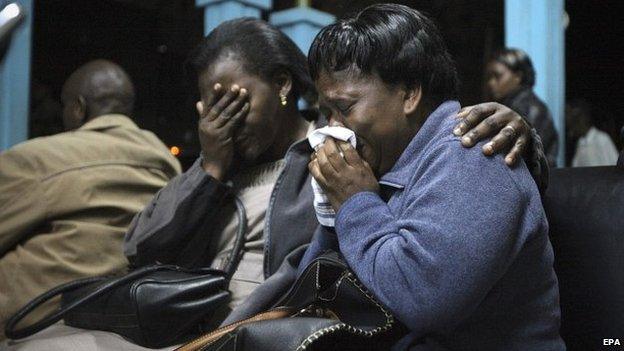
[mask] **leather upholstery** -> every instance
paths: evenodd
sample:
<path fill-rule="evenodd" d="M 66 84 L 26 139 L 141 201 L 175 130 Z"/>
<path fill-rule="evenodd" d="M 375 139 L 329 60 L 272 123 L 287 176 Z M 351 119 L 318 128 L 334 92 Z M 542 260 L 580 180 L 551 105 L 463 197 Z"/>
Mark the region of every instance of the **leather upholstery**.
<path fill-rule="evenodd" d="M 544 199 L 544 203 L 550 226 L 550 235 L 555 254 L 555 268 L 559 280 L 562 316 L 561 334 L 570 350 L 594 350 L 603 348 L 603 339 L 624 337 L 624 167 L 589 167 L 552 170 L 549 186 Z"/>

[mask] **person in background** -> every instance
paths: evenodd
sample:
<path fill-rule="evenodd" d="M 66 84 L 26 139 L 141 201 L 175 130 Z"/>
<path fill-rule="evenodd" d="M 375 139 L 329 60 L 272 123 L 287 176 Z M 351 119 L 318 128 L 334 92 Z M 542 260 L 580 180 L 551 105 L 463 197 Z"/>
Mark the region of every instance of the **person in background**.
<path fill-rule="evenodd" d="M 511 108 L 526 118 L 531 125 L 535 128 L 540 136 L 550 166 L 556 166 L 558 146 L 558 137 L 548 108 L 533 92 L 536 76 L 530 57 L 523 50 L 508 48 L 497 52 L 489 62 L 486 69 L 487 79 L 487 87 L 492 97 L 497 101 Z"/>
<path fill-rule="evenodd" d="M 310 250 L 318 239 L 330 244 L 331 238 L 363 285 L 410 330 L 393 350 L 566 350 L 559 333 L 560 315 L 558 283 L 553 266 L 553 250 L 548 237 L 548 224 L 538 189 L 523 161 L 514 168 L 505 166 L 501 155 L 485 159 L 476 148 L 463 149 L 460 138 L 452 134 L 460 108 L 457 98 L 458 85 L 456 68 L 434 23 L 413 8 L 394 4 L 376 4 L 322 29 L 313 42 L 309 55 L 310 73 L 318 89 L 321 108 L 325 111 L 330 125 L 350 129 L 357 135 L 357 147 L 328 138 L 310 159 L 309 170 L 324 191 L 336 213 L 335 228 L 326 232 L 324 241 L 316 236 Z"/>
<path fill-rule="evenodd" d="M 615 165 L 618 159 L 618 151 L 610 136 L 606 133 L 596 128 L 593 124 L 590 105 L 587 101 L 580 99 L 570 101 L 566 106 L 566 137 L 570 139 L 570 144 L 574 147 L 568 151 L 572 153 L 571 167 L 611 166 Z"/>
<path fill-rule="evenodd" d="M 103 60 L 95 60 L 77 69 L 64 84 L 62 94 L 64 133 L 23 142 L 0 154 L 0 329 L 4 338 L 4 324 L 11 315 L 36 296 L 62 283 L 81 278 L 118 272 L 126 268 L 127 262 L 121 249 L 124 235 L 134 215 L 139 212 L 158 190 L 181 171 L 178 162 L 159 139 L 152 133 L 138 128 L 129 117 L 132 113 L 135 91 L 129 77 L 117 64 Z M 31 316 L 36 319 L 55 308 L 54 304 L 49 304 Z"/>

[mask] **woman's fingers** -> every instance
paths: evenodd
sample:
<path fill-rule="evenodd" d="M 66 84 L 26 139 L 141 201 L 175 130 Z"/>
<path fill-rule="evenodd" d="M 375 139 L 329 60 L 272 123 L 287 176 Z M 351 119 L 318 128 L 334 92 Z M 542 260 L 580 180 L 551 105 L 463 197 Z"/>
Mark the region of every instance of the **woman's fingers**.
<path fill-rule="evenodd" d="M 197 103 L 196 101 L 196 107 L 199 117 L 201 118 L 205 117 L 204 112 L 205 114 L 205 109 L 204 104 L 202 101 L 198 101 Z"/>
<path fill-rule="evenodd" d="M 483 103 L 477 105 L 465 107 L 458 113 L 457 117 L 461 119 L 452 132 L 457 136 L 465 135 L 464 134 L 469 131 L 482 122 L 482 121 L 496 112 L 498 104 L 494 103 Z"/>
<path fill-rule="evenodd" d="M 327 140 L 326 140 L 324 145 L 316 153 L 317 159 L 315 160 L 318 164 L 321 172 L 325 178 L 334 178 L 339 172 L 334 167 L 329 159 L 326 148 Z"/>
<path fill-rule="evenodd" d="M 348 166 L 345 160 L 344 154 L 333 138 L 330 137 L 325 140 L 325 142 L 323 145 L 323 150 L 332 168 L 339 172 L 343 170 L 344 168 Z"/>
<path fill-rule="evenodd" d="M 502 152 L 509 149 L 510 145 L 512 145 L 521 137 L 528 138 L 530 132 L 526 123 L 521 120 L 512 120 L 495 135 L 490 142 L 486 143 L 483 148 L 484 155 L 491 155 Z"/>
<path fill-rule="evenodd" d="M 328 183 L 323 174 L 321 171 L 321 168 L 319 163 L 317 157 L 317 159 L 311 160 L 308 165 L 308 168 L 313 177 L 316 179 L 320 186 L 324 189 L 326 189 Z"/>
<path fill-rule="evenodd" d="M 201 112 L 198 103 L 196 107 L 198 111 L 201 118 L 206 117 L 209 109 L 211 109 L 214 104 L 222 97 L 224 93 L 224 89 L 220 83 L 216 83 L 213 87 L 212 91 L 205 97 L 205 103 L 202 99 L 202 103 Z"/>
<path fill-rule="evenodd" d="M 491 115 L 484 119 L 474 127 L 471 128 L 468 132 L 464 134 L 461 140 L 462 145 L 468 147 L 472 147 L 481 140 L 501 130 L 506 123 L 505 114 L 496 113 Z"/>
<path fill-rule="evenodd" d="M 230 118 L 222 129 L 226 134 L 231 135 L 236 128 L 243 122 L 245 117 L 248 113 L 250 109 L 250 102 L 245 102 L 241 108 L 235 114 L 235 115 Z"/>
<path fill-rule="evenodd" d="M 218 118 L 215 122 L 217 124 L 217 128 L 220 128 L 228 124 L 229 121 L 238 113 L 248 100 L 248 93 L 245 88 L 241 88 L 238 93 L 235 99 L 229 103 L 221 113 Z"/>
<path fill-rule="evenodd" d="M 239 95 L 240 87 L 235 84 L 229 89 L 227 91 L 210 109 L 207 114 L 207 118 L 212 121 L 218 118 L 221 114 L 234 99 Z"/>
<path fill-rule="evenodd" d="M 361 157 L 360 157 L 355 148 L 348 142 L 340 141 L 338 145 L 346 161 L 350 166 L 354 166 L 359 165 L 362 161 Z"/>
<path fill-rule="evenodd" d="M 514 145 L 510 151 L 505 157 L 505 161 L 508 166 L 512 166 L 515 165 L 525 152 L 529 138 L 528 136 L 522 135 L 515 141 Z"/>
<path fill-rule="evenodd" d="M 496 135 L 488 142 L 482 147 L 483 153 L 488 156 L 490 156 L 500 152 L 508 149 L 513 142 L 517 135 L 516 130 L 510 126 L 506 126 Z"/>

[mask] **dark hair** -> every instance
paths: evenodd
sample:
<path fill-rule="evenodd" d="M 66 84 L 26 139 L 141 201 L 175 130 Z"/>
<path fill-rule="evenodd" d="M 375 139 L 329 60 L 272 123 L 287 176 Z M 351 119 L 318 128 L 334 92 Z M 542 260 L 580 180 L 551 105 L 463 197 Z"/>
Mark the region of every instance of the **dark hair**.
<path fill-rule="evenodd" d="M 530 58 L 527 53 L 522 50 L 514 48 L 507 48 L 500 50 L 493 56 L 493 60 L 504 65 L 513 72 L 521 75 L 521 85 L 527 87 L 533 87 L 535 83 L 535 71 Z"/>
<path fill-rule="evenodd" d="M 231 54 L 235 55 L 240 59 L 245 71 L 266 80 L 272 79 L 275 74 L 281 70 L 289 72 L 293 81 L 293 87 L 290 93 L 295 100 L 301 97 L 305 99 L 310 103 L 314 103 L 317 97 L 316 90 L 308 72 L 305 56 L 295 43 L 279 30 L 266 22 L 262 20 L 251 18 L 241 18 L 224 22 L 211 31 L 198 46 L 191 55 L 189 62 L 191 68 L 197 77 L 202 72 L 209 68 L 215 61 L 224 55 Z"/>
<path fill-rule="evenodd" d="M 574 98 L 569 100 L 566 104 L 570 109 L 576 110 L 576 112 L 581 115 L 585 118 L 591 123 L 593 122 L 591 105 L 586 99 L 582 98 Z"/>
<path fill-rule="evenodd" d="M 313 42 L 309 54 L 308 61 L 312 78 L 316 80 L 322 70 L 331 72 L 355 68 L 365 74 L 375 73 L 387 84 L 395 85 L 402 84 L 408 87 L 421 86 L 424 97 L 434 103 L 457 97 L 458 83 L 456 67 L 435 24 L 428 18 L 419 12 L 406 6 L 394 4 L 376 4 L 368 7 L 352 17 L 341 20 L 322 29 Z"/>

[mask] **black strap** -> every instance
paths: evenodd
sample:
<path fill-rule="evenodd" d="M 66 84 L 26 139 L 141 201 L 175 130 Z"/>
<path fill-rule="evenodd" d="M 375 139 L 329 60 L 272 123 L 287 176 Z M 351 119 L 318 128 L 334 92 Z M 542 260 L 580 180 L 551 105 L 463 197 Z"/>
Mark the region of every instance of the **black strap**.
<path fill-rule="evenodd" d="M 246 211 L 244 205 L 240 199 L 236 196 L 234 196 L 234 202 L 235 202 L 238 220 L 239 222 L 236 236 L 233 248 L 228 260 L 227 264 L 225 265 L 224 270 L 226 273 L 226 277 L 229 281 L 235 272 L 242 257 L 243 249 L 245 241 L 245 235 L 248 229 Z"/>
<path fill-rule="evenodd" d="M 40 295 L 31 301 L 12 316 L 7 322 L 5 328 L 5 335 L 11 339 L 21 339 L 36 333 L 61 320 L 63 316 L 77 307 L 92 300 L 121 285 L 133 281 L 151 273 L 162 270 L 175 270 L 185 272 L 220 274 L 224 273 L 228 281 L 235 272 L 240 261 L 247 230 L 247 221 L 245 208 L 241 200 L 234 196 L 239 223 L 234 245 L 224 272 L 207 268 L 192 270 L 173 265 L 165 265 L 159 264 L 146 266 L 133 271 L 123 276 L 103 284 L 84 296 L 71 302 L 62 308 L 56 310 L 33 324 L 16 330 L 17 324 L 35 309 L 47 301 L 61 294 L 98 282 L 110 279 L 110 276 L 84 278 L 66 283 L 58 286 Z"/>
<path fill-rule="evenodd" d="M 35 298 L 10 318 L 7 323 L 5 329 L 6 336 L 11 339 L 20 339 L 31 335 L 57 322 L 68 312 L 83 304 L 120 285 L 137 279 L 147 274 L 160 270 L 166 270 L 177 269 L 180 267 L 169 265 L 155 265 L 143 267 L 119 278 L 110 281 L 98 287 L 91 292 L 84 296 L 55 311 L 29 326 L 20 329 L 16 329 L 16 325 L 31 312 L 45 302 L 65 292 L 71 291 L 106 279 L 106 277 L 94 277 L 77 280 L 61 285 L 50 290 Z"/>

